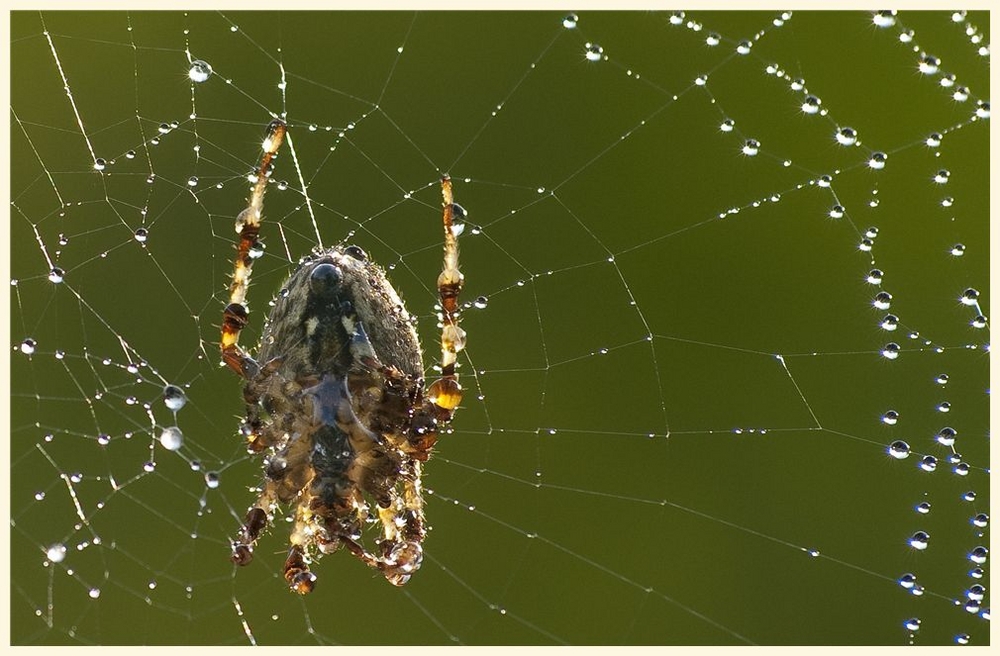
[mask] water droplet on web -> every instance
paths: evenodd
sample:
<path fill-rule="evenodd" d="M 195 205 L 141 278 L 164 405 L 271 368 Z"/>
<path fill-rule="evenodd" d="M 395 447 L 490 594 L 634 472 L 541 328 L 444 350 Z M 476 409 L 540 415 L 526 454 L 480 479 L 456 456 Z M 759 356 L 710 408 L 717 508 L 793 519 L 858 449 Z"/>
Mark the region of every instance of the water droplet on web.
<path fill-rule="evenodd" d="M 576 28 L 578 23 L 579 19 L 578 15 L 573 13 L 566 15 L 563 19 L 562 24 L 564 28 L 568 29 L 572 29 Z"/>
<path fill-rule="evenodd" d="M 911 589 L 915 586 L 917 578 L 914 574 L 910 573 L 905 573 L 897 580 L 898 584 L 902 587 L 906 589 Z"/>
<path fill-rule="evenodd" d="M 599 45 L 587 42 L 585 45 L 585 58 L 589 61 L 597 62 L 601 60 L 603 56 L 603 48 Z"/>
<path fill-rule="evenodd" d="M 896 10 L 880 10 L 873 13 L 873 22 L 877 27 L 886 28 L 895 25 L 896 21 Z"/>
<path fill-rule="evenodd" d="M 928 472 L 932 472 L 936 470 L 938 461 L 936 457 L 929 455 L 923 457 L 919 463 L 919 467 L 924 471 Z"/>
<path fill-rule="evenodd" d="M 935 173 L 933 178 L 934 182 L 939 184 L 943 184 L 947 183 L 950 177 L 950 172 L 946 169 L 942 169 Z"/>
<path fill-rule="evenodd" d="M 936 148 L 940 146 L 942 141 L 942 134 L 935 132 L 930 134 L 927 138 L 925 142 L 927 146 L 932 148 Z"/>
<path fill-rule="evenodd" d="M 990 118 L 990 103 L 987 101 L 979 101 L 977 104 L 977 108 L 975 114 L 978 118 Z"/>
<path fill-rule="evenodd" d="M 723 132 L 733 132 L 735 125 L 735 120 L 727 118 L 723 120 L 721 124 L 719 129 Z"/>
<path fill-rule="evenodd" d="M 964 633 L 956 635 L 955 640 L 956 644 L 965 645 L 969 644 L 970 640 L 970 635 Z"/>
<path fill-rule="evenodd" d="M 752 139 L 748 139 L 745 143 L 742 149 L 743 154 L 750 156 L 755 156 L 759 153 L 760 145 L 759 141 Z"/>
<path fill-rule="evenodd" d="M 876 293 L 873 302 L 873 306 L 878 309 L 883 310 L 889 309 L 891 305 L 892 297 L 890 293 L 883 291 Z"/>
<path fill-rule="evenodd" d="M 857 138 L 858 138 L 856 130 L 850 127 L 841 127 L 843 128 L 838 128 L 835 134 L 836 140 L 839 144 L 846 146 L 851 146 L 857 143 Z"/>
<path fill-rule="evenodd" d="M 920 550 L 926 550 L 928 546 L 930 537 L 929 534 L 924 531 L 918 531 L 909 539 L 908 544 L 915 549 Z"/>
<path fill-rule="evenodd" d="M 209 488 L 214 489 L 218 488 L 220 484 L 220 480 L 219 473 L 214 471 L 206 472 L 204 477 L 206 486 Z"/>
<path fill-rule="evenodd" d="M 911 28 L 900 33 L 898 39 L 903 43 L 911 43 L 916 33 Z"/>
<path fill-rule="evenodd" d="M 949 380 L 949 376 L 944 373 L 937 375 L 934 381 L 938 384 L 943 385 L 947 384 Z"/>
<path fill-rule="evenodd" d="M 699 75 L 695 78 L 695 86 L 705 86 L 708 81 L 708 76 L 703 74 Z"/>
<path fill-rule="evenodd" d="M 872 269 L 869 273 L 866 279 L 868 283 L 875 285 L 879 285 L 882 283 L 884 274 L 880 269 Z"/>
<path fill-rule="evenodd" d="M 253 242 L 248 250 L 248 256 L 252 259 L 258 259 L 264 255 L 265 250 L 265 246 L 263 242 L 258 240 Z"/>
<path fill-rule="evenodd" d="M 919 630 L 921 622 L 919 618 L 911 618 L 904 621 L 904 626 L 907 630 L 915 632 Z"/>
<path fill-rule="evenodd" d="M 873 152 L 868 162 L 869 168 L 876 170 L 884 169 L 888 157 L 886 153 L 882 152 Z"/>
<path fill-rule="evenodd" d="M 950 412 L 951 406 L 950 402 L 941 402 L 936 407 L 936 411 L 944 413 Z"/>
<path fill-rule="evenodd" d="M 941 62 L 940 59 L 932 55 L 925 54 L 920 57 L 918 65 L 918 69 L 922 74 L 931 75 L 935 74 L 939 71 Z"/>
<path fill-rule="evenodd" d="M 941 200 L 941 205 L 944 207 L 951 207 L 954 203 L 954 198 L 952 197 L 946 197 Z"/>
<path fill-rule="evenodd" d="M 203 60 L 195 60 L 191 62 L 188 74 L 189 79 L 193 82 L 200 83 L 207 81 L 211 75 L 213 70 L 210 64 L 209 64 Z"/>
<path fill-rule="evenodd" d="M 107 446 L 110 442 L 110 434 L 102 433 L 97 436 L 97 441 L 98 445 L 103 446 Z"/>
<path fill-rule="evenodd" d="M 958 462 L 953 469 L 953 473 L 960 476 L 967 476 L 969 473 L 971 468 L 968 464 L 963 462 Z"/>
<path fill-rule="evenodd" d="M 986 328 L 988 321 L 986 317 L 982 315 L 977 315 L 970 323 L 971 326 L 978 329 Z"/>
<path fill-rule="evenodd" d="M 721 37 L 718 33 L 712 32 L 706 36 L 706 44 L 710 46 L 717 46 L 721 41 Z"/>
<path fill-rule="evenodd" d="M 987 528 L 989 521 L 989 516 L 985 513 L 979 513 L 973 517 L 971 521 L 973 525 L 979 528 Z"/>
<path fill-rule="evenodd" d="M 25 338 L 19 346 L 20 351 L 24 354 L 29 355 L 34 354 L 37 344 L 35 340 L 30 338 Z"/>
<path fill-rule="evenodd" d="M 889 445 L 887 451 L 889 455 L 896 459 L 904 459 L 910 456 L 910 446 L 904 441 L 900 440 L 896 440 Z"/>
<path fill-rule="evenodd" d="M 954 445 L 957 432 L 956 430 L 950 427 L 943 427 L 937 434 L 935 439 L 940 444 L 946 446 L 950 446 Z"/>
<path fill-rule="evenodd" d="M 196 187 L 198 184 L 198 178 L 195 176 L 191 176 L 187 181 L 187 185 L 190 187 Z"/>
<path fill-rule="evenodd" d="M 900 346 L 894 342 L 890 342 L 884 346 L 881 352 L 882 356 L 887 359 L 892 360 L 897 359 L 900 353 Z"/>
<path fill-rule="evenodd" d="M 134 235 L 135 240 L 141 243 L 146 242 L 148 237 L 148 230 L 145 228 L 139 228 L 135 230 Z"/>
<path fill-rule="evenodd" d="M 963 304 L 968 306 L 972 306 L 978 303 L 979 293 L 976 289 L 972 288 L 967 288 L 962 294 L 959 300 Z"/>
<path fill-rule="evenodd" d="M 899 418 L 899 413 L 894 410 L 889 410 L 883 414 L 881 419 L 884 424 L 890 425 L 894 425 L 898 422 Z"/>
<path fill-rule="evenodd" d="M 918 504 L 915 508 L 916 511 L 921 514 L 928 514 L 931 509 L 931 504 L 925 501 Z"/>
<path fill-rule="evenodd" d="M 183 444 L 184 438 L 181 430 L 175 426 L 169 426 L 164 428 L 159 438 L 161 445 L 169 451 L 176 451 L 180 449 Z"/>
<path fill-rule="evenodd" d="M 984 564 L 987 560 L 988 556 L 988 549 L 984 546 L 976 546 L 969 554 L 969 560 L 978 565 Z"/>
<path fill-rule="evenodd" d="M 58 563 L 63 561 L 67 553 L 67 547 L 61 543 L 57 543 L 48 547 L 46 551 L 46 556 L 49 561 L 53 563 Z"/>
<path fill-rule="evenodd" d="M 93 599 L 96 599 L 100 597 L 101 591 L 100 589 L 96 588 L 91 588 L 88 592 L 88 596 Z"/>
<path fill-rule="evenodd" d="M 748 40 L 741 40 L 737 45 L 736 52 L 741 55 L 745 55 L 749 54 L 752 48 L 752 42 Z"/>
<path fill-rule="evenodd" d="M 473 302 L 473 306 L 478 309 L 486 309 L 488 302 L 487 296 L 480 296 Z"/>
<path fill-rule="evenodd" d="M 968 100 L 969 96 L 969 89 L 966 87 L 961 85 L 956 88 L 952 94 L 953 99 L 957 102 L 964 102 Z"/>
<path fill-rule="evenodd" d="M 50 272 L 48 276 L 48 280 L 53 283 L 62 283 L 64 279 L 64 272 L 61 268 L 57 267 L 53 267 Z"/>
<path fill-rule="evenodd" d="M 814 95 L 808 95 L 805 99 L 801 107 L 802 111 L 807 114 L 815 114 L 819 113 L 822 102 L 820 98 Z"/>
<path fill-rule="evenodd" d="M 155 462 L 148 461 L 143 464 L 143 470 L 148 473 L 154 472 L 156 466 Z"/>

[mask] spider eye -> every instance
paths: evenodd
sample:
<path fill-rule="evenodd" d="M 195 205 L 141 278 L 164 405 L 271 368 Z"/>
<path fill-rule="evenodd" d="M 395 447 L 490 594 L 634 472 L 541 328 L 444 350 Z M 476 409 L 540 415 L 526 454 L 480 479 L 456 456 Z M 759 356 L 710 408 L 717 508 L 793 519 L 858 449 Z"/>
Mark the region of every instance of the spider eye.
<path fill-rule="evenodd" d="M 339 284 L 342 278 L 341 271 L 334 265 L 327 263 L 323 263 L 316 266 L 312 271 L 310 275 L 310 288 L 315 293 L 326 293 L 336 288 Z"/>
<path fill-rule="evenodd" d="M 367 253 L 361 248 L 355 245 L 350 245 L 345 248 L 344 251 L 346 254 L 357 260 L 362 261 L 366 261 L 368 258 Z"/>

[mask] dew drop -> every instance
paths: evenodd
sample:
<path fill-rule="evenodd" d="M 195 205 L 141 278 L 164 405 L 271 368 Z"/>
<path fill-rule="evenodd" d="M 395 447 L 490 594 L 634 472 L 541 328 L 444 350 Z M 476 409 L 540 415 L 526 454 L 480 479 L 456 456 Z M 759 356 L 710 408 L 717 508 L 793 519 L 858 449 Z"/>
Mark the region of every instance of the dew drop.
<path fill-rule="evenodd" d="M 101 593 L 100 589 L 96 588 L 93 588 L 88 591 L 89 598 L 95 599 L 99 598 Z"/>
<path fill-rule="evenodd" d="M 712 32 L 707 35 L 706 40 L 706 45 L 715 47 L 721 43 L 721 37 L 718 33 Z"/>
<path fill-rule="evenodd" d="M 968 464 L 963 462 L 958 462 L 953 469 L 953 473 L 960 476 L 967 476 L 969 473 L 971 468 Z"/>
<path fill-rule="evenodd" d="M 180 449 L 183 444 L 184 438 L 181 430 L 175 426 L 169 426 L 164 428 L 159 438 L 161 445 L 169 451 L 176 451 Z"/>
<path fill-rule="evenodd" d="M 953 99 L 957 102 L 964 102 L 968 100 L 969 96 L 969 89 L 966 87 L 961 85 L 956 88 L 952 94 Z"/>
<path fill-rule="evenodd" d="M 101 171 L 105 170 L 107 163 L 105 159 L 101 158 L 95 158 L 93 166 L 94 170 Z"/>
<path fill-rule="evenodd" d="M 838 219 L 843 217 L 845 213 L 846 209 L 841 205 L 837 204 L 832 207 L 828 213 L 831 218 Z"/>
<path fill-rule="evenodd" d="M 990 118 L 990 103 L 987 101 L 980 101 L 977 104 L 977 108 L 975 114 L 978 118 Z"/>
<path fill-rule="evenodd" d="M 743 154 L 750 156 L 755 156 L 759 153 L 760 145 L 759 141 L 752 139 L 747 139 L 742 149 Z"/>
<path fill-rule="evenodd" d="M 801 107 L 802 111 L 807 114 L 815 114 L 819 113 L 822 102 L 820 98 L 814 95 L 808 95 L 805 99 Z"/>
<path fill-rule="evenodd" d="M 600 61 L 603 57 L 603 48 L 596 44 L 587 42 L 585 45 L 585 58 L 589 61 L 595 62 Z"/>
<path fill-rule="evenodd" d="M 933 178 L 934 182 L 939 184 L 943 184 L 947 183 L 950 177 L 950 172 L 946 169 L 941 169 L 935 173 Z"/>
<path fill-rule="evenodd" d="M 935 438 L 938 443 L 945 446 L 951 446 L 955 444 L 955 440 L 957 433 L 952 427 L 943 427 L 937 434 Z"/>
<path fill-rule="evenodd" d="M 937 412 L 945 413 L 950 412 L 951 406 L 950 402 L 940 402 L 936 407 Z"/>
<path fill-rule="evenodd" d="M 719 128 L 723 132 L 732 132 L 735 127 L 735 121 L 732 119 L 726 118 L 728 119 L 724 119 Z"/>
<path fill-rule="evenodd" d="M 878 309 L 882 310 L 886 310 L 890 308 L 892 299 L 892 294 L 882 291 L 877 293 L 873 300 L 873 306 Z"/>
<path fill-rule="evenodd" d="M 915 586 L 917 578 L 914 574 L 910 573 L 905 573 L 897 580 L 898 584 L 902 587 L 906 589 L 911 589 Z"/>
<path fill-rule="evenodd" d="M 198 184 L 198 178 L 195 176 L 191 176 L 187 181 L 187 185 L 190 187 L 196 187 Z"/>
<path fill-rule="evenodd" d="M 883 271 L 879 269 L 872 269 L 869 273 L 866 279 L 868 283 L 875 285 L 879 285 L 882 283 L 884 275 Z"/>
<path fill-rule="evenodd" d="M 935 382 L 938 384 L 943 385 L 947 384 L 949 380 L 948 374 L 942 373 L 935 378 Z"/>
<path fill-rule="evenodd" d="M 886 153 L 878 151 L 873 153 L 872 154 L 868 163 L 870 169 L 879 170 L 884 169 L 888 157 Z"/>
<path fill-rule="evenodd" d="M 978 565 L 985 564 L 988 557 L 988 549 L 984 546 L 976 546 L 969 554 L 969 560 Z"/>
<path fill-rule="evenodd" d="M 148 238 L 148 230 L 145 228 L 137 228 L 134 233 L 134 239 L 139 242 L 142 243 L 146 242 Z"/>
<path fill-rule="evenodd" d="M 487 296 L 480 296 L 473 302 L 473 306 L 477 309 L 486 309 L 488 302 Z"/>
<path fill-rule="evenodd" d="M 979 297 L 979 293 L 976 289 L 972 288 L 967 288 L 962 294 L 959 300 L 963 304 L 968 306 L 972 306 L 977 304 Z"/>
<path fill-rule="evenodd" d="M 737 45 L 736 52 L 741 55 L 745 55 L 749 54 L 752 48 L 752 42 L 748 40 L 741 40 Z"/>
<path fill-rule="evenodd" d="M 909 539 L 908 544 L 915 549 L 920 550 L 925 550 L 928 546 L 930 537 L 929 534 L 923 531 L 918 531 Z"/>
<path fill-rule="evenodd" d="M 916 511 L 921 514 L 928 514 L 931 509 L 931 504 L 925 501 L 918 504 L 915 508 Z"/>
<path fill-rule="evenodd" d="M 902 460 L 910 456 L 910 446 L 904 441 L 900 440 L 896 440 L 889 445 L 887 451 L 889 455 L 896 459 Z"/>
<path fill-rule="evenodd" d="M 921 620 L 918 618 L 909 618 L 904 623 L 904 627 L 908 630 L 912 632 L 918 631 L 920 628 Z"/>
<path fill-rule="evenodd" d="M 65 273 L 61 268 L 57 267 L 53 267 L 50 272 L 48 276 L 48 280 L 53 283 L 57 284 L 63 282 Z"/>
<path fill-rule="evenodd" d="M 210 471 L 205 473 L 204 479 L 207 487 L 213 489 L 219 488 L 220 483 L 220 478 L 218 472 Z"/>
<path fill-rule="evenodd" d="M 925 142 L 927 146 L 932 148 L 936 148 L 940 146 L 942 141 L 942 134 L 935 132 L 930 134 L 927 138 Z"/>
<path fill-rule="evenodd" d="M 55 543 L 47 548 L 46 552 L 46 556 L 49 561 L 53 563 L 57 563 L 62 562 L 67 554 L 67 547 L 61 543 Z"/>
<path fill-rule="evenodd" d="M 34 353 L 36 349 L 37 344 L 35 340 L 30 338 L 25 338 L 21 343 L 19 347 L 20 350 L 23 354 L 30 355 Z"/>
<path fill-rule="evenodd" d="M 974 328 L 981 329 L 986 327 L 988 322 L 986 317 L 982 315 L 977 315 L 970 323 Z"/>
<path fill-rule="evenodd" d="M 931 55 L 924 54 L 919 58 L 918 69 L 922 74 L 931 75 L 935 74 L 939 71 L 941 62 L 939 58 Z"/>
<path fill-rule="evenodd" d="M 835 136 L 838 143 L 845 146 L 851 146 L 857 143 L 857 131 L 850 127 L 841 127 L 836 131 Z"/>
<path fill-rule="evenodd" d="M 563 19 L 562 24 L 564 28 L 568 29 L 572 29 L 576 28 L 578 23 L 579 19 L 578 15 L 573 13 L 566 15 Z"/>
<path fill-rule="evenodd" d="M 888 425 L 896 425 L 899 419 L 899 413 L 894 410 L 888 410 L 883 414 L 881 418 L 882 422 Z"/>
<path fill-rule="evenodd" d="M 971 521 L 973 525 L 979 528 L 987 528 L 989 521 L 989 516 L 985 513 L 979 513 L 973 517 Z"/>
<path fill-rule="evenodd" d="M 970 640 L 970 636 L 968 634 L 962 633 L 955 636 L 955 642 L 960 645 L 965 645 L 969 644 Z"/>
<path fill-rule="evenodd" d="M 886 28 L 895 25 L 896 21 L 896 10 L 880 10 L 873 13 L 873 22 L 877 27 Z M 917 620 L 917 621 L 919 625 L 919 620 Z"/>
<path fill-rule="evenodd" d="M 921 469 L 928 472 L 932 472 L 936 470 L 938 462 L 936 457 L 929 455 L 925 455 L 919 463 L 920 470 Z"/>
<path fill-rule="evenodd" d="M 193 82 L 200 83 L 207 81 L 213 72 L 212 66 L 203 60 L 195 60 L 191 62 L 188 74 L 189 79 Z"/>

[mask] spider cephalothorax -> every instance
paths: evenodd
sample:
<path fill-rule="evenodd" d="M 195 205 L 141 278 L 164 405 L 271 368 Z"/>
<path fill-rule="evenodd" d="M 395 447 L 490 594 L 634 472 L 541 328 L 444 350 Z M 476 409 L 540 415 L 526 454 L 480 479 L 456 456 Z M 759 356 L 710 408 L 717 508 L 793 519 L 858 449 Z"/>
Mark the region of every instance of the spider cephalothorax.
<path fill-rule="evenodd" d="M 420 566 L 425 532 L 421 472 L 440 431 L 449 421 L 462 396 L 455 371 L 457 352 L 464 347 L 464 333 L 458 326 L 457 298 L 463 282 L 458 267 L 457 237 L 464 211 L 452 201 L 450 178 L 443 177 L 444 268 L 438 279 L 442 329 L 442 377 L 425 389 L 421 349 L 411 317 L 383 271 L 357 246 L 318 249 L 302 260 L 272 304 L 256 359 L 241 350 L 237 338 L 247 319 L 245 299 L 252 266 L 252 253 L 259 252 L 258 236 L 264 195 L 273 163 L 285 134 L 285 123 L 275 119 L 269 127 L 249 204 L 237 219 L 238 255 L 222 328 L 222 360 L 245 380 L 246 420 L 242 430 L 251 453 L 264 453 L 264 483 L 233 545 L 232 560 L 241 566 L 250 563 L 256 540 L 280 507 L 292 507 L 293 526 L 283 575 L 292 589 L 303 594 L 312 590 L 316 578 L 308 566 L 315 557 L 344 547 L 396 585 L 403 585 Z M 381 526 L 375 552 L 365 547 L 363 532 L 371 522 Z"/>

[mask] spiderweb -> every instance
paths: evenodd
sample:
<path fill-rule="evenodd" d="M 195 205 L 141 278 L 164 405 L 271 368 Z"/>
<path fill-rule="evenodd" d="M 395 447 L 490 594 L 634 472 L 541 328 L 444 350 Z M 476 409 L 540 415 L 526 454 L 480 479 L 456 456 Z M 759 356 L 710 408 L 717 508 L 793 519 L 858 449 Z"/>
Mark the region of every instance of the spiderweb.
<path fill-rule="evenodd" d="M 989 40 L 985 13 L 509 13 L 14 13 L 11 22 L 11 618 L 13 643 L 508 644 L 988 643 L 988 208 Z M 440 268 L 439 176 L 447 171 L 470 218 L 461 240 L 467 349 L 460 360 L 466 400 L 426 468 L 428 535 L 424 567 L 400 590 L 343 552 L 319 561 L 317 589 L 306 598 L 289 593 L 280 573 L 289 532 L 281 521 L 263 538 L 250 567 L 236 569 L 227 555 L 261 472 L 238 438 L 242 383 L 219 366 L 218 337 L 235 236 L 265 126 L 274 115 L 287 118 L 291 140 L 276 164 L 262 231 L 267 248 L 255 266 L 245 344 L 253 344 L 274 294 L 296 260 L 317 244 L 356 243 L 384 266 L 419 322 L 429 377 L 436 352 L 435 280 Z"/>

